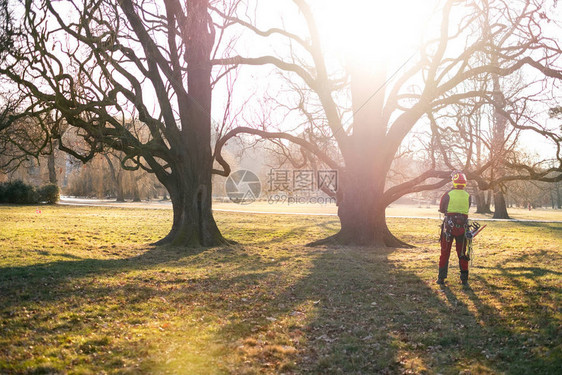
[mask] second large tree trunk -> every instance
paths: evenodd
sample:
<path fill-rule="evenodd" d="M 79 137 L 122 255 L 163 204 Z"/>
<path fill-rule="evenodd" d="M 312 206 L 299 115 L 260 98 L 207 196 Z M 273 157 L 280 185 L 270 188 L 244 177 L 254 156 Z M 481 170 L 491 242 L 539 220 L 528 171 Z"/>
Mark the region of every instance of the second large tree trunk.
<path fill-rule="evenodd" d="M 476 213 L 487 214 L 493 213 L 492 212 L 490 208 L 490 202 L 487 200 L 485 192 L 479 191 L 475 194 L 476 208 L 477 206 Z"/>
<path fill-rule="evenodd" d="M 501 191 L 494 193 L 494 207 L 495 205 L 493 218 L 498 219 L 510 219 L 510 218 L 507 211 L 506 203 L 504 195 Z"/>
<path fill-rule="evenodd" d="M 338 215 L 340 219 L 341 227 L 340 232 L 335 235 L 333 239 L 339 244 L 354 245 L 370 245 L 380 247 L 411 247 L 395 237 L 390 231 L 387 225 L 385 211 L 387 206 L 383 203 L 384 183 L 385 176 L 380 172 L 376 173 L 369 179 L 371 183 L 366 182 L 365 173 L 348 173 L 343 177 L 342 186 L 343 192 L 341 201 L 338 207 Z"/>
<path fill-rule="evenodd" d="M 338 214 L 341 225 L 340 231 L 335 235 L 311 244 L 335 243 L 346 245 L 362 245 L 382 247 L 408 247 L 409 245 L 397 239 L 388 228 L 385 215 L 386 204 L 384 198 L 386 176 L 397 148 L 388 147 L 387 124 L 383 116 L 384 90 L 373 96 L 373 88 L 384 86 L 386 79 L 386 67 L 382 62 L 374 67 L 363 61 L 357 61 L 351 68 L 351 89 L 353 105 L 353 132 L 340 146 L 345 163 L 345 170 L 340 172 L 338 188 Z"/>
<path fill-rule="evenodd" d="M 314 242 L 310 245 L 317 245 L 333 243 L 344 245 L 351 245 L 385 247 L 412 247 L 395 237 L 390 231 L 387 224 L 385 215 L 386 205 L 383 199 L 387 169 L 383 167 L 382 163 L 377 162 L 378 158 L 365 157 L 365 154 L 358 153 L 356 158 L 350 158 L 345 172 L 339 176 L 339 186 L 338 215 L 340 220 L 341 228 L 338 233 L 326 239 Z"/>

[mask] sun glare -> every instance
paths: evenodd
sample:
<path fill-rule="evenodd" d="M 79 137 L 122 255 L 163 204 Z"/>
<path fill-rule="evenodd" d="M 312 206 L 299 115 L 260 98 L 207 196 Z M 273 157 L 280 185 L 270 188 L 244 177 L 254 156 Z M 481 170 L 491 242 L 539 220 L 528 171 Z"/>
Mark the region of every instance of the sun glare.
<path fill-rule="evenodd" d="M 424 1 L 420 0 L 366 0 L 321 0 L 316 3 L 315 10 L 317 14 L 318 26 L 324 40 L 324 48 L 327 53 L 332 54 L 349 62 L 354 59 L 358 59 L 370 61 L 398 61 L 411 54 L 420 41 L 425 24 L 434 10 L 435 0 Z"/>

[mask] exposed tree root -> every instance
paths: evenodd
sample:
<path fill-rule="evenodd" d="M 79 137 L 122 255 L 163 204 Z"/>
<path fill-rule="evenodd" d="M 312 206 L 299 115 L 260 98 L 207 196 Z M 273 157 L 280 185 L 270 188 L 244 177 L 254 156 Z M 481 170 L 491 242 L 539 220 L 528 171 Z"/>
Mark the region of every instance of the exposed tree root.
<path fill-rule="evenodd" d="M 211 239 L 207 239 L 202 241 L 195 237 L 188 237 L 182 236 L 177 233 L 170 232 L 167 236 L 149 245 L 156 246 L 161 246 L 170 245 L 174 246 L 190 248 L 213 247 L 225 246 L 230 245 L 234 245 L 239 244 L 235 241 L 226 239 L 221 235 L 215 236 Z"/>
<path fill-rule="evenodd" d="M 304 246 L 308 247 L 313 247 L 325 245 L 335 245 L 339 244 L 338 237 L 339 232 L 338 234 L 333 235 L 326 238 L 314 241 L 309 243 Z"/>

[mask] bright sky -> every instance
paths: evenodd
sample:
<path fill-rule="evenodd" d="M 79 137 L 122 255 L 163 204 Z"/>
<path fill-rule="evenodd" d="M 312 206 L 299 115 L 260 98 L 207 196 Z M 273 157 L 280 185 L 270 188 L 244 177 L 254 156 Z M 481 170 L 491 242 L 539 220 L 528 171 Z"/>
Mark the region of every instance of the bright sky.
<path fill-rule="evenodd" d="M 369 1 L 359 0 L 309 0 L 315 16 L 323 41 L 324 52 L 333 67 L 337 65 L 343 66 L 351 60 L 356 60 L 376 63 L 382 61 L 388 64 L 388 76 L 392 73 L 413 55 L 424 37 L 435 36 L 440 26 L 441 1 L 402 0 L 390 1 L 373 0 Z M 291 0 L 278 0 L 269 2 L 258 13 L 258 26 L 262 29 L 273 27 L 284 27 L 288 30 L 300 35 L 306 35 L 303 17 L 299 15 Z M 279 84 L 269 74 L 273 70 L 269 68 L 243 68 L 241 78 L 237 84 L 237 92 L 245 97 L 245 93 L 257 92 L 256 97 L 267 88 L 279 89 Z M 261 38 L 255 38 L 255 42 L 239 43 L 237 52 L 245 56 L 258 56 L 276 51 L 276 55 L 287 59 L 286 40 L 270 38 L 264 42 Z M 527 147 L 535 151 L 544 151 L 547 142 L 541 138 L 532 136 L 527 139 Z M 449 53 L 461 53 L 464 48 L 463 39 L 459 42 L 452 42 L 449 46 Z M 454 16 L 449 28 L 454 29 L 457 25 Z M 221 102 L 220 91 L 215 96 L 217 105 Z M 284 118 L 276 117 L 271 122 L 281 122 Z M 544 117 L 544 124 L 553 123 Z M 247 107 L 250 112 L 253 104 L 248 103 Z M 219 104 L 215 110 L 221 109 Z M 258 111 L 258 107 L 253 108 Z"/>
<path fill-rule="evenodd" d="M 435 27 L 428 25 L 430 17 L 436 12 L 437 0 L 416 1 L 410 0 L 383 1 L 379 0 L 366 1 L 357 0 L 309 0 L 322 40 L 322 48 L 331 72 L 338 72 L 349 63 L 360 61 L 367 64 L 376 64 L 382 61 L 388 64 L 388 75 L 392 74 L 414 54 L 423 36 L 423 31 L 428 29 L 434 31 Z M 291 0 L 282 0 L 268 1 L 259 1 L 260 6 L 256 12 L 257 26 L 263 30 L 274 27 L 283 28 L 303 37 L 308 35 L 304 18 Z M 281 90 L 282 82 L 271 75 L 273 68 L 269 66 L 263 68 L 243 67 L 235 89 L 241 102 L 253 94 L 256 99 L 266 90 Z M 288 40 L 282 37 L 261 38 L 245 32 L 236 47 L 236 54 L 252 57 L 264 55 L 274 55 L 290 62 L 290 52 Z M 215 94 L 215 118 L 221 118 L 220 110 L 223 106 L 220 89 Z M 308 56 L 296 47 L 297 55 Z M 253 10 L 254 1 L 250 1 L 249 8 Z M 276 118 L 273 122 L 281 122 L 283 118 Z M 254 111 L 259 111 L 256 101 Z M 300 78 L 295 77 L 295 82 L 300 82 Z"/>
<path fill-rule="evenodd" d="M 345 59 L 355 59 L 373 61 L 385 60 L 390 61 L 403 58 L 419 45 L 423 29 L 435 7 L 435 1 L 405 0 L 388 1 L 382 0 L 365 1 L 361 0 L 315 0 L 312 4 L 321 34 L 324 39 L 325 51 Z"/>

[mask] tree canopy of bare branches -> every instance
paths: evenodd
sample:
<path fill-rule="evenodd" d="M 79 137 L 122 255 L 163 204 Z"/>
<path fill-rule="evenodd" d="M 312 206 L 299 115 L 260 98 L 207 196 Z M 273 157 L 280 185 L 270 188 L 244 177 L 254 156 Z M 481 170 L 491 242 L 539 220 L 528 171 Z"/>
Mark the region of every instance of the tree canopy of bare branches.
<path fill-rule="evenodd" d="M 173 205 L 173 223 L 171 232 L 157 244 L 171 243 L 188 246 L 215 245 L 225 242 L 215 223 L 211 209 L 211 181 L 212 165 L 211 132 L 211 92 L 216 78 L 210 60 L 216 54 L 217 36 L 209 11 L 209 0 L 166 0 L 160 1 L 104 0 L 63 1 L 24 1 L 23 6 L 13 3 L 14 10 L 21 13 L 21 21 L 14 25 L 18 30 L 13 47 L 4 52 L 0 75 L 12 83 L 13 91 L 20 95 L 17 107 L 10 110 L 7 123 L 13 124 L 24 118 L 41 118 L 49 122 L 44 139 L 57 140 L 58 148 L 85 162 L 108 149 L 119 152 L 122 167 L 131 170 L 142 169 L 154 174 L 169 192 Z M 81 142 L 72 142 L 78 137 Z"/>
<path fill-rule="evenodd" d="M 559 129 L 549 127 L 536 112 L 553 100 L 562 78 L 561 50 L 556 38 L 544 30 L 555 25 L 547 11 L 547 1 L 535 0 L 502 1 L 490 0 L 460 2 L 454 0 L 440 1 L 436 18 L 439 24 L 436 34 L 428 37 L 413 56 L 397 69 L 392 69 L 383 62 L 353 61 L 346 66 L 333 69 L 333 63 L 327 61 L 312 1 L 286 0 L 297 8 L 306 32 L 300 36 L 282 27 L 259 28 L 255 20 L 245 14 L 223 15 L 230 26 L 243 26 L 263 39 L 282 38 L 291 46 L 292 55 L 284 57 L 272 49 L 260 56 L 233 55 L 213 60 L 213 64 L 231 66 L 256 66 L 269 65 L 284 73 L 294 85 L 296 96 L 302 98 L 292 109 L 300 112 L 306 120 L 298 130 L 289 132 L 260 125 L 235 128 L 218 143 L 219 148 L 232 137 L 245 133 L 265 138 L 282 139 L 295 143 L 323 165 L 340 170 L 339 212 L 341 231 L 326 241 L 348 244 L 372 244 L 384 246 L 406 246 L 387 229 L 384 208 L 405 194 L 443 187 L 449 181 L 451 170 L 462 170 L 484 190 L 516 180 L 558 181 L 561 175 L 551 173 L 562 169 L 561 136 Z M 507 152 L 505 147 L 491 147 L 477 164 L 475 158 L 477 143 L 489 141 L 475 127 L 475 111 L 484 105 L 493 107 L 495 116 L 502 119 L 505 129 L 493 142 L 504 143 L 510 133 L 532 134 L 549 143 L 548 164 L 529 165 L 517 159 L 516 154 Z M 426 154 L 425 170 L 399 184 L 389 184 L 388 177 L 395 160 L 419 126 L 428 137 L 418 140 Z M 518 76 L 524 88 L 508 101 L 504 101 L 493 81 Z M 342 96 L 351 100 L 348 108 L 352 113 L 352 121 L 348 125 L 340 100 Z M 335 157 L 329 156 L 324 147 L 317 147 L 330 141 L 338 149 Z M 491 175 L 485 173 L 501 163 L 502 173 Z M 228 164 L 218 159 L 227 174 L 229 170 Z"/>

